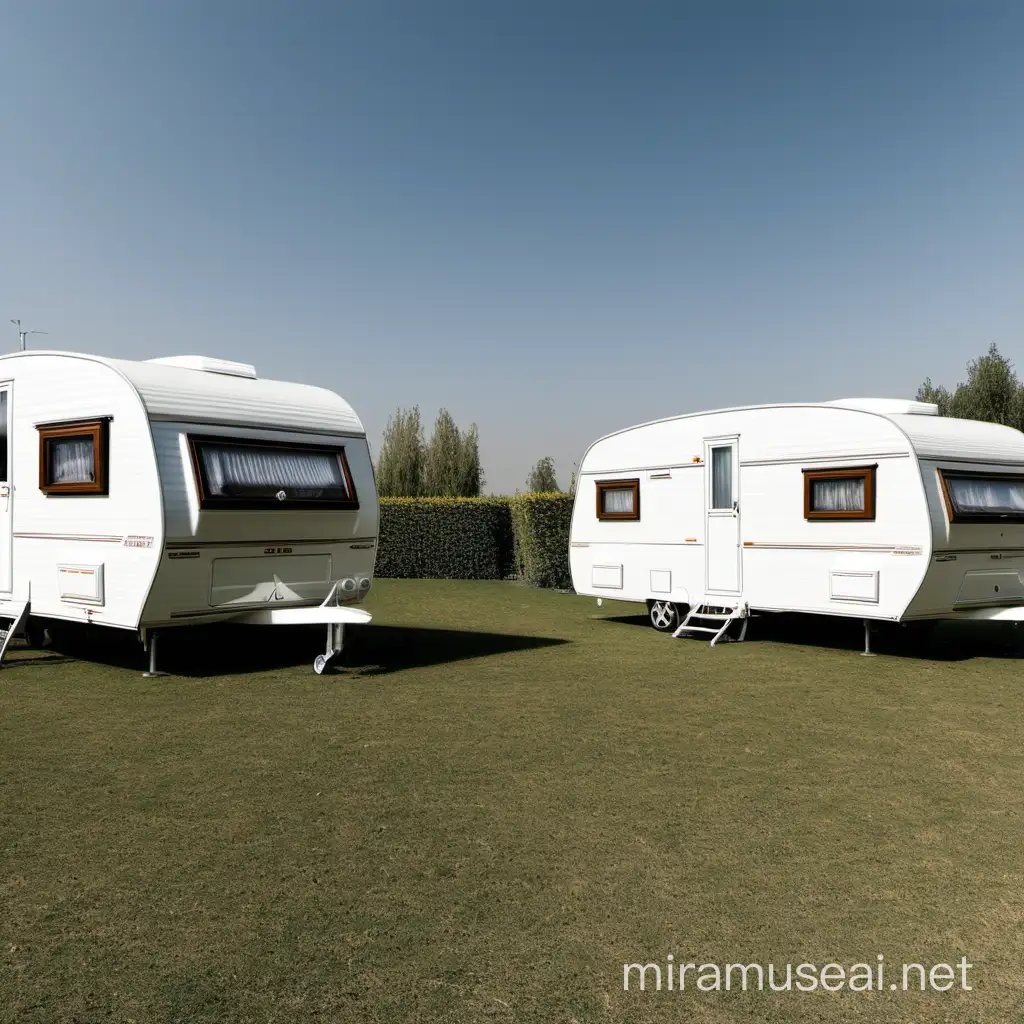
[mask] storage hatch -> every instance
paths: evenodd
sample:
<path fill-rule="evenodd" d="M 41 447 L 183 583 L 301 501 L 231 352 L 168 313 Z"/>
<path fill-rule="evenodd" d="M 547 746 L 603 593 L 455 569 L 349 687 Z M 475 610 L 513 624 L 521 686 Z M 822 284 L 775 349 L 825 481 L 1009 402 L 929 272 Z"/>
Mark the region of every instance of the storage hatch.
<path fill-rule="evenodd" d="M 275 555 L 217 558 L 212 563 L 210 604 L 215 607 L 224 605 L 295 601 L 307 601 L 325 598 L 330 585 L 332 561 L 330 553 L 319 554 Z"/>
<path fill-rule="evenodd" d="M 1016 570 L 986 570 L 966 572 L 956 599 L 956 605 L 1012 603 L 1024 600 L 1024 586 Z"/>

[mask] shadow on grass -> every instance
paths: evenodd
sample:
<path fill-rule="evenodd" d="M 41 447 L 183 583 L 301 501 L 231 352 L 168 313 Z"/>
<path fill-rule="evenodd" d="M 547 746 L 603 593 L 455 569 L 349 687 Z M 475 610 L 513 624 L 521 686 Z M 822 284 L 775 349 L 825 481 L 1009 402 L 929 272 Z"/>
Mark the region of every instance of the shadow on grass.
<path fill-rule="evenodd" d="M 358 632 L 343 661 L 344 666 L 366 675 L 378 675 L 406 669 L 561 645 L 570 641 L 558 638 L 469 631 L 387 626 L 370 626 Z"/>
<path fill-rule="evenodd" d="M 157 668 L 173 676 L 202 677 L 246 674 L 312 665 L 314 657 L 325 649 L 326 630 L 324 626 L 264 627 L 218 624 L 160 631 Z M 456 630 L 373 625 L 348 628 L 345 632 L 345 649 L 337 664 L 340 672 L 358 675 L 383 675 L 398 671 L 551 646 L 567 643 L 565 639 Z M 22 667 L 81 661 L 143 672 L 148 666 L 148 657 L 135 637 L 127 632 L 97 628 L 68 629 L 51 647 L 38 651 L 21 651 L 21 656 L 7 664 Z"/>
<path fill-rule="evenodd" d="M 41 668 L 56 664 L 72 663 L 77 659 L 51 650 L 37 650 L 26 648 L 23 644 L 17 645 L 12 642 L 6 653 L 4 663 L 5 668 L 10 666 Z"/>
<path fill-rule="evenodd" d="M 978 657 L 999 658 L 1024 658 L 1024 630 L 1013 623 L 999 622 L 941 620 L 909 624 L 874 622 L 871 628 L 871 651 L 891 656 L 944 661 L 959 661 Z M 777 613 L 755 616 L 749 623 L 745 642 L 771 642 L 848 651 L 863 651 L 864 633 L 862 620 L 835 616 Z M 654 633 L 646 615 L 610 616 L 603 621 L 630 626 L 643 627 Z M 730 635 L 738 635 L 739 626 L 731 626 Z M 696 634 L 704 643 L 711 638 L 706 634 Z"/>

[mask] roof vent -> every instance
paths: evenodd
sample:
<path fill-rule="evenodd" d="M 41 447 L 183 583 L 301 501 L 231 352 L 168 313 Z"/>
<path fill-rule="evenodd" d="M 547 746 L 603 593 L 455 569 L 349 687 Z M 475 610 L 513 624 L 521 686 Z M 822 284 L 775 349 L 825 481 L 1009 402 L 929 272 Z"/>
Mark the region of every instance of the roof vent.
<path fill-rule="evenodd" d="M 919 415 L 938 416 L 938 405 L 905 399 L 875 398 L 847 398 L 830 401 L 823 404 L 827 405 L 887 415 Z"/>
<path fill-rule="evenodd" d="M 253 379 L 257 378 L 255 367 L 251 365 L 210 357 L 194 355 L 185 355 L 156 358 L 147 360 L 147 362 L 213 373 Z"/>

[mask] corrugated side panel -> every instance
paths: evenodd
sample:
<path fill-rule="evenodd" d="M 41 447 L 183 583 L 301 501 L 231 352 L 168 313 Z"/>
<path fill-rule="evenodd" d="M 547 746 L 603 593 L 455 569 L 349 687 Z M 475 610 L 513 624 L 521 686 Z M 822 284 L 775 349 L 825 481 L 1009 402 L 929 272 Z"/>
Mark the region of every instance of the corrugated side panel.
<path fill-rule="evenodd" d="M 378 529 L 378 508 L 372 466 L 366 441 L 363 437 L 343 439 L 337 436 L 305 434 L 286 430 L 272 435 L 254 423 L 246 428 L 224 429 L 210 423 L 188 424 L 157 420 L 150 424 L 160 475 L 167 540 L 223 543 L 295 541 L 305 538 L 374 538 Z M 343 443 L 360 505 L 358 511 L 292 510 L 278 508 L 259 510 L 223 510 L 199 512 L 191 460 L 182 440 L 189 433 L 221 433 L 226 437 L 273 438 L 277 440 L 303 442 Z"/>
<path fill-rule="evenodd" d="M 889 417 L 909 436 L 918 455 L 923 458 L 954 459 L 983 463 L 992 461 L 1024 463 L 1024 434 L 1010 427 L 984 422 L 943 417 L 895 416 Z"/>
<path fill-rule="evenodd" d="M 351 406 L 338 395 L 325 389 L 287 382 L 237 377 L 166 365 L 112 359 L 106 361 L 125 375 L 137 389 L 151 417 L 224 424 L 235 423 L 251 423 L 273 427 L 333 434 L 363 432 L 362 424 Z"/>
<path fill-rule="evenodd" d="M 157 421 L 150 423 L 160 476 L 164 507 L 165 532 L 167 537 L 186 537 L 192 534 L 191 515 L 188 499 L 188 486 L 184 474 L 185 465 L 181 453 L 180 443 L 181 425 Z"/>

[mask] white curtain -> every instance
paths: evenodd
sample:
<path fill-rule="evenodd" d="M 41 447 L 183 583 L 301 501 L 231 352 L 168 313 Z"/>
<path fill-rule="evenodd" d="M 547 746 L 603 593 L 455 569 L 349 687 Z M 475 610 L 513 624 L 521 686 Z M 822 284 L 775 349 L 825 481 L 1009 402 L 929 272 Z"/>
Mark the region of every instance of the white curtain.
<path fill-rule="evenodd" d="M 606 513 L 634 513 L 634 494 L 633 487 L 625 488 L 605 489 L 603 495 L 603 508 Z"/>
<path fill-rule="evenodd" d="M 324 491 L 336 492 L 338 497 L 347 497 L 346 484 L 338 456 L 328 452 L 309 452 L 254 448 L 246 446 L 205 446 L 201 450 L 211 496 L 230 496 L 234 488 L 243 488 L 247 491 L 264 491 L 270 496 L 283 489 L 290 497 L 322 497 Z"/>
<path fill-rule="evenodd" d="M 733 494 L 733 483 L 732 460 L 733 448 L 729 447 L 712 447 L 712 507 L 716 509 L 732 508 L 734 503 Z"/>
<path fill-rule="evenodd" d="M 863 477 L 816 480 L 812 480 L 812 500 L 811 507 L 813 511 L 865 511 L 865 481 Z"/>
<path fill-rule="evenodd" d="M 92 438 L 55 439 L 50 442 L 50 482 L 55 484 L 72 483 L 95 483 L 94 443 Z"/>
<path fill-rule="evenodd" d="M 1024 481 L 1011 480 L 958 478 L 947 477 L 946 480 L 954 505 L 958 511 L 969 513 L 986 513 L 995 514 L 1024 512 Z"/>

